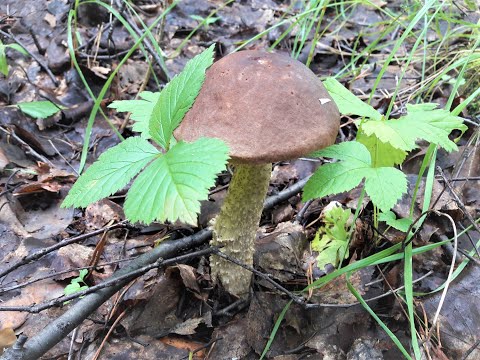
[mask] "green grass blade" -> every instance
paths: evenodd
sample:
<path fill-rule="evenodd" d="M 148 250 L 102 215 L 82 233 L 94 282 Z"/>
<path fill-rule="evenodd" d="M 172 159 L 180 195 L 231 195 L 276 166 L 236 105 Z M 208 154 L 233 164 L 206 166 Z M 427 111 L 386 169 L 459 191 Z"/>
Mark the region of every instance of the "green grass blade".
<path fill-rule="evenodd" d="M 377 322 L 388 335 L 405 357 L 407 359 L 412 360 L 410 355 L 393 332 L 391 332 L 385 324 L 376 314 L 364 300 L 358 292 L 351 283 L 349 278 L 350 274 L 347 274 L 346 278 L 347 286 L 352 294 L 354 295 L 361 304 Z"/>
<path fill-rule="evenodd" d="M 290 300 L 283 309 L 278 318 L 276 322 L 265 347 L 261 355 L 260 360 L 264 359 L 265 356 L 269 350 L 275 338 L 277 332 L 285 316 L 285 315 L 293 301 L 294 300 Z"/>

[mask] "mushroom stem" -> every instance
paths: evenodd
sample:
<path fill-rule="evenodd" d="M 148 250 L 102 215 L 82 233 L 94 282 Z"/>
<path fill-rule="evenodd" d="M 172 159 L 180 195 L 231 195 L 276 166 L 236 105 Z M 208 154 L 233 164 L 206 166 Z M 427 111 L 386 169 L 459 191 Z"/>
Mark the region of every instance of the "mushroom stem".
<path fill-rule="evenodd" d="M 254 243 L 262 212 L 264 200 L 267 192 L 271 173 L 271 164 L 253 165 L 240 164 L 236 166 L 225 201 L 215 222 L 212 244 L 216 246 L 223 246 L 222 251 L 248 265 L 253 265 Z M 233 295 L 241 298 L 248 295 L 251 281 L 251 273 L 247 270 L 240 267 L 217 256 L 213 255 L 211 259 L 211 270 L 214 281 L 219 280 L 227 291 Z"/>

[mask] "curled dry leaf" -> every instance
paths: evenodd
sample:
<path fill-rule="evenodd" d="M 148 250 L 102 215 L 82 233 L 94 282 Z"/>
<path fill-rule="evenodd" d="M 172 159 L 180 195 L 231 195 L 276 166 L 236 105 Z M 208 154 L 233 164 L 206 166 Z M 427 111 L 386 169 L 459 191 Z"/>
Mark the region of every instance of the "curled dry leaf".
<path fill-rule="evenodd" d="M 174 272 L 178 271 L 179 274 L 185 287 L 192 292 L 195 296 L 201 300 L 203 300 L 199 286 L 197 280 L 196 272 L 194 268 L 190 266 L 182 264 L 167 268 L 166 270 L 166 276 L 171 277 Z"/>

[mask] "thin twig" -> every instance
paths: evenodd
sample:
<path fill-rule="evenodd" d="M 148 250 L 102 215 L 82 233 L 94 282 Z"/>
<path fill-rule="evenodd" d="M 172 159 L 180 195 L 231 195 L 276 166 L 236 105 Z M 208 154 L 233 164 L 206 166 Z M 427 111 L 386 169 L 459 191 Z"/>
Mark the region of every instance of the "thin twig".
<path fill-rule="evenodd" d="M 277 194 L 269 197 L 265 200 L 264 205 L 264 209 L 269 209 L 278 204 L 288 199 L 301 191 L 307 182 L 309 180 L 310 176 L 303 179 L 292 185 L 288 188 L 283 190 Z"/>
<path fill-rule="evenodd" d="M 16 350 L 12 348 L 6 350 L 2 356 L 0 356 L 0 360 L 34 360 L 38 359 L 80 324 L 103 303 L 125 285 L 130 280 L 126 280 L 115 285 L 99 290 L 80 299 L 69 309 L 62 315 L 58 317 L 47 325 L 43 330 L 29 340 L 22 349 Z M 205 229 L 194 235 L 182 239 L 172 240 L 166 240 L 149 252 L 141 255 L 126 267 L 121 269 L 114 274 L 111 279 L 117 278 L 143 267 L 147 264 L 155 263 L 160 258 L 167 258 L 183 249 L 198 246 L 204 243 L 211 237 L 212 233 L 211 229 Z"/>
<path fill-rule="evenodd" d="M 56 244 L 49 247 L 45 248 L 26 256 L 22 259 L 13 265 L 6 269 L 0 272 L 0 279 L 6 275 L 17 269 L 22 266 L 32 262 L 39 259 L 47 254 L 59 249 L 70 244 L 78 242 L 91 237 L 102 233 L 108 231 L 128 226 L 126 221 L 121 222 L 105 228 L 96 230 L 86 234 L 81 235 L 66 239 Z"/>
<path fill-rule="evenodd" d="M 22 145 L 26 147 L 27 149 L 26 153 L 29 153 L 36 158 L 42 162 L 46 163 L 52 166 L 53 168 L 53 165 L 48 159 L 41 155 L 37 152 L 27 143 L 18 136 L 13 129 L 10 130 L 5 128 L 2 126 L 0 126 L 0 130 L 11 136 Z"/>
<path fill-rule="evenodd" d="M 468 349 L 462 357 L 461 360 L 467 360 L 467 359 L 470 355 L 480 344 L 480 339 L 479 339 Z"/>
<path fill-rule="evenodd" d="M 186 356 L 180 359 L 181 360 L 189 359 L 190 355 L 191 352 L 191 354 L 196 354 L 196 353 L 209 347 L 214 344 L 220 340 L 223 340 L 223 337 L 219 337 L 219 338 L 212 339 L 207 343 L 197 348 L 190 352 L 189 351 L 189 355 Z"/>
<path fill-rule="evenodd" d="M 126 314 L 129 309 L 128 307 L 127 309 L 123 310 L 121 314 L 117 317 L 105 336 L 95 354 L 92 360 L 97 360 L 99 357 L 102 350 L 105 345 L 106 342 L 110 336 L 113 331 Z"/>
<path fill-rule="evenodd" d="M 79 271 L 82 270 L 90 270 L 111 265 L 115 265 L 124 262 L 128 262 L 133 260 L 138 257 L 134 255 L 134 257 L 116 260 L 108 262 L 102 263 L 92 266 L 88 266 L 76 268 L 72 268 L 70 269 L 57 272 L 32 279 L 26 282 L 11 286 L 10 287 L 0 288 L 0 295 L 4 293 L 25 287 L 32 284 L 36 282 L 42 281 L 50 278 L 59 276 L 61 275 Z"/>
<path fill-rule="evenodd" d="M 478 181 L 480 180 L 480 176 L 475 177 L 475 176 L 473 177 L 460 177 L 449 179 L 450 182 L 463 181 Z M 440 176 L 442 175 L 438 175 L 435 177 L 440 179 L 438 180 L 444 182 L 444 179 Z"/>
<path fill-rule="evenodd" d="M 246 269 L 265 280 L 292 299 L 292 301 L 305 308 L 310 309 L 324 307 L 347 308 L 359 305 L 361 303 L 357 302 L 344 304 L 322 303 L 308 303 L 308 300 L 303 297 L 296 295 L 290 291 L 286 289 L 275 281 L 267 274 L 261 272 L 248 265 L 243 263 L 237 259 L 224 253 L 217 249 L 214 253 L 228 261 L 232 262 Z M 371 302 L 390 295 L 396 293 L 404 288 L 404 285 L 395 289 L 393 289 L 383 294 L 364 300 L 367 302 Z M 415 280 L 414 283 L 419 282 L 428 276 L 432 273 L 431 271 L 423 276 Z"/>

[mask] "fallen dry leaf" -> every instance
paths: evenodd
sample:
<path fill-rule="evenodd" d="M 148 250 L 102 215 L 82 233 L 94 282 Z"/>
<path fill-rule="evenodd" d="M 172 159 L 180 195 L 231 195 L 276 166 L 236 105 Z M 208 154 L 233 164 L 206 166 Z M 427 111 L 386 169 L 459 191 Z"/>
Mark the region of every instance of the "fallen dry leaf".
<path fill-rule="evenodd" d="M 13 345 L 14 344 L 16 340 L 16 336 L 14 330 L 11 328 L 5 328 L 0 330 L 0 355 L 4 350 L 4 349 Z"/>

